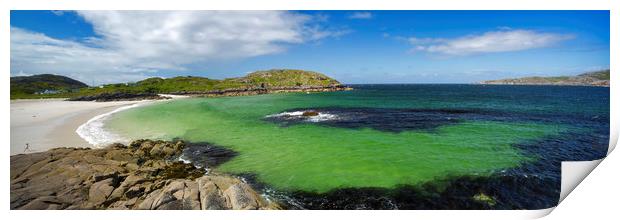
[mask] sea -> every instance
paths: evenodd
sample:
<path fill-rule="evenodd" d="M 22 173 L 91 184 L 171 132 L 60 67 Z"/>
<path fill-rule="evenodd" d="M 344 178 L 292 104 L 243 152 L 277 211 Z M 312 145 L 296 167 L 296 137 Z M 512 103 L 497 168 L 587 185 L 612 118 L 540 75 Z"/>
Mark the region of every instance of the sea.
<path fill-rule="evenodd" d="M 260 191 L 266 198 L 277 201 L 287 209 L 542 209 L 557 206 L 560 192 L 561 161 L 580 161 L 601 159 L 608 153 L 609 137 L 610 90 L 603 87 L 448 84 L 385 84 L 379 85 L 349 85 L 354 90 L 322 93 L 288 93 L 233 97 L 179 99 L 130 108 L 115 112 L 98 121 L 99 138 L 130 140 L 144 138 L 171 140 L 181 139 L 190 143 L 178 160 L 191 162 L 209 172 L 224 173 L 240 177 Z"/>

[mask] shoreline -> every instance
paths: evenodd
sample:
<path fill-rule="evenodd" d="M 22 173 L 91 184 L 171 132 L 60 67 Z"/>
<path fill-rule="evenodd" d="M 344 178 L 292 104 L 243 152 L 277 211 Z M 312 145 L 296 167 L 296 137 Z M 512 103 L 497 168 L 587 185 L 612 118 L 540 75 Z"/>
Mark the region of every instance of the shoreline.
<path fill-rule="evenodd" d="M 482 179 L 465 176 L 454 179 L 454 182 L 442 182 L 442 184 L 448 184 L 451 188 L 455 186 L 454 194 L 445 194 L 446 197 L 436 198 L 416 197 L 417 193 L 420 189 L 413 186 L 406 186 L 392 190 L 372 188 L 344 188 L 325 193 L 311 193 L 300 191 L 288 192 L 290 191 L 280 191 L 270 188 L 267 182 L 261 182 L 257 179 L 254 179 L 253 173 L 246 173 L 248 174 L 226 175 L 247 184 L 265 200 L 277 202 L 282 208 L 289 209 L 302 208 L 317 209 L 331 209 L 356 207 L 367 208 L 391 209 L 393 204 L 395 209 L 401 208 L 410 209 L 429 208 L 429 206 L 415 206 L 419 202 L 410 203 L 406 203 L 412 200 L 398 200 L 402 195 L 406 195 L 416 201 L 426 201 L 440 209 L 443 208 L 447 209 L 453 206 L 442 206 L 446 204 L 440 201 L 454 201 L 463 203 L 448 203 L 462 206 L 454 206 L 454 208 L 469 209 L 469 208 L 486 209 L 493 209 L 496 203 L 501 205 L 496 209 L 503 209 L 507 207 L 514 207 L 520 209 L 527 207 L 539 208 L 538 202 L 545 202 L 549 201 L 546 197 L 536 202 L 529 203 L 524 200 L 517 201 L 518 206 L 502 206 L 505 205 L 513 205 L 510 200 L 497 200 L 492 196 L 498 191 L 493 191 L 494 187 L 487 188 L 483 191 L 477 189 L 472 191 L 471 188 L 457 188 L 463 186 L 472 186 L 473 183 L 475 188 L 483 186 L 489 183 L 502 184 L 507 182 L 492 182 L 499 179 Z M 145 196 L 142 200 L 126 200 L 114 201 L 108 199 L 96 207 L 101 208 L 134 208 L 137 201 L 138 202 L 150 201 Z M 526 183 L 522 189 L 526 190 L 530 187 L 538 187 L 540 182 L 527 182 L 532 180 L 530 173 L 524 176 L 519 173 L 511 174 L 509 182 L 517 182 Z M 133 173 L 124 173 L 120 175 L 113 173 L 104 177 L 98 176 L 93 176 L 93 179 L 110 178 L 112 182 L 120 182 L 125 180 L 129 176 L 133 176 Z M 51 150 L 50 162 L 53 162 L 59 158 L 66 158 L 62 154 L 55 154 L 62 152 L 63 148 L 56 150 Z M 106 153 L 106 157 L 110 156 L 119 156 L 118 152 L 124 152 L 126 148 L 116 146 L 112 146 L 108 148 L 118 148 Z M 180 183 L 193 186 L 185 187 L 190 191 L 202 188 L 195 188 L 192 184 L 197 184 L 201 181 L 184 180 Z M 88 185 L 93 189 L 99 189 L 100 186 L 107 186 L 106 183 L 99 180 L 93 182 L 93 186 Z M 395 195 L 392 193 L 403 192 L 415 192 L 414 194 L 398 194 L 394 197 L 386 197 L 386 195 Z M 122 190 L 131 194 L 136 191 L 128 187 L 123 187 Z M 107 148 L 94 148 L 93 151 L 101 152 L 111 150 Z M 129 107 L 133 105 L 127 105 L 122 107 L 117 108 L 111 112 L 103 113 L 109 115 L 116 111 L 125 107 Z M 382 198 L 379 205 L 376 200 L 365 200 L 365 198 Z M 37 154 L 22 154 L 14 157 L 26 156 L 35 157 Z M 75 161 L 80 161 L 77 154 L 67 158 L 76 158 Z M 217 176 L 218 173 L 208 173 L 204 174 L 208 176 Z M 120 187 L 117 185 L 111 184 L 110 186 L 115 190 Z M 502 169 L 501 180 L 506 180 Z M 162 188 L 162 190 L 175 189 L 173 186 L 169 188 Z M 85 123 L 85 124 L 97 118 L 97 116 Z M 11 165 L 13 165 L 13 156 L 11 156 Z M 551 143 L 558 143 L 554 140 L 550 140 Z M 155 193 L 152 195 L 165 195 L 163 194 Z M 151 185 L 141 185 L 146 187 L 151 187 Z M 33 206 L 25 206 L 29 208 L 36 207 L 31 204 Z M 379 206 L 365 206 L 374 204 Z M 142 189 L 139 186 L 133 189 Z M 347 206 L 358 204 L 360 206 Z M 465 200 L 461 200 L 465 194 Z M 111 162 L 110 168 L 114 166 Z M 172 170 L 174 166 L 168 167 Z M 37 197 L 42 200 L 46 198 Z M 449 200 L 456 198 L 460 200 Z M 32 184 L 37 183 L 32 180 Z M 522 201 L 524 206 L 520 206 Z M 110 202 L 114 206 L 109 206 Z M 180 162 L 176 160 L 171 162 Z M 58 189 L 57 192 L 63 192 Z M 552 195 L 547 197 L 551 199 Z M 432 204 L 430 201 L 436 201 Z M 391 206 L 382 206 L 386 204 Z M 300 112 L 294 113 L 295 114 L 300 114 Z M 127 147 L 133 144 L 128 144 Z M 16 186 L 22 183 L 17 183 Z M 81 188 L 86 190 L 86 187 Z M 11 171 L 13 176 L 13 169 Z M 348 197 L 343 195 L 350 195 Z M 305 205 L 312 204 L 309 206 Z"/>
<path fill-rule="evenodd" d="M 104 128 L 105 124 L 104 121 L 110 116 L 116 113 L 129 109 L 143 106 L 154 103 L 157 100 L 142 100 L 135 103 L 121 106 L 111 111 L 106 112 L 102 114 L 97 115 L 91 118 L 79 126 L 75 131 L 80 137 L 91 145 L 95 147 L 102 147 L 111 144 L 115 143 L 128 144 L 131 140 L 127 140 L 119 135 L 105 130 Z"/>
<path fill-rule="evenodd" d="M 77 130 L 98 119 L 102 119 L 111 114 L 127 109 L 127 107 L 135 105 L 142 106 L 146 104 L 154 103 L 158 100 L 120 101 L 105 102 L 83 101 L 66 101 L 66 99 L 19 99 L 10 101 L 11 120 L 10 135 L 10 155 L 26 154 L 46 151 L 58 147 L 84 147 L 95 148 L 104 144 L 98 144 L 88 140 Z M 170 100 L 180 99 L 188 96 L 172 96 Z"/>
<path fill-rule="evenodd" d="M 127 143 L 131 140 L 125 140 L 121 137 L 117 137 L 112 141 L 102 141 L 107 136 L 119 136 L 101 129 L 104 125 L 101 121 L 106 119 L 110 115 L 129 108 L 138 107 L 157 102 L 196 97 L 247 96 L 276 93 L 317 92 L 345 91 L 353 89 L 345 86 L 338 87 L 316 87 L 300 88 L 252 89 L 213 91 L 205 93 L 195 93 L 191 92 L 167 94 L 156 94 L 164 99 L 115 100 L 103 101 L 70 101 L 66 98 L 10 99 L 11 120 L 10 135 L 10 155 L 24 154 L 41 152 L 60 147 L 83 147 L 94 148 L 108 145 L 115 142 Z"/>

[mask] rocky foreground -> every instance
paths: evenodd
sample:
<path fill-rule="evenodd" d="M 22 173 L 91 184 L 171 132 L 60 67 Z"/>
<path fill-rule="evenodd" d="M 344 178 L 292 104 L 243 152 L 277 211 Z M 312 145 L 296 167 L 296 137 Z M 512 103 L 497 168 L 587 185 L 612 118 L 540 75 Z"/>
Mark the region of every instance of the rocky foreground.
<path fill-rule="evenodd" d="M 176 160 L 185 146 L 183 141 L 174 142 L 143 140 L 137 140 L 128 145 L 116 144 L 102 149 L 58 148 L 44 152 L 11 156 L 11 175 L 10 209 L 215 209 L 279 209 L 278 205 L 263 198 L 246 183 L 235 177 L 213 173 L 205 175 L 203 170 Z"/>

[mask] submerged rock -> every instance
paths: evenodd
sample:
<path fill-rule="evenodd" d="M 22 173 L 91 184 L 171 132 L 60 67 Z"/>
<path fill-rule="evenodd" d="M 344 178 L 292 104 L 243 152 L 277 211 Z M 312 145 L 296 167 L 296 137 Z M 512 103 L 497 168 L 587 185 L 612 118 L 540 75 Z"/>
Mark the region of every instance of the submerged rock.
<path fill-rule="evenodd" d="M 209 143 L 203 142 L 199 142 L 197 143 L 189 143 L 184 147 L 181 159 L 188 161 L 192 161 L 195 166 L 202 168 L 210 169 L 211 167 L 215 167 L 228 161 L 234 157 L 238 155 L 238 153 L 229 149 L 214 145 Z"/>
<path fill-rule="evenodd" d="M 306 117 L 317 116 L 319 115 L 319 112 L 315 111 L 304 111 L 302 114 L 302 116 Z"/>
<path fill-rule="evenodd" d="M 492 207 L 493 206 L 496 204 L 496 200 L 491 197 L 483 193 L 480 193 L 473 196 L 473 200 L 477 201 Z"/>
<path fill-rule="evenodd" d="M 118 144 L 111 145 L 106 148 L 98 149 L 58 148 L 44 152 L 11 156 L 11 178 L 10 209 L 17 209 L 272 209 L 278 206 L 265 200 L 247 184 L 234 177 L 213 173 L 205 176 L 204 171 L 190 164 L 174 161 L 181 153 L 186 144 L 181 141 L 174 142 L 143 140 L 137 140 L 127 146 Z"/>

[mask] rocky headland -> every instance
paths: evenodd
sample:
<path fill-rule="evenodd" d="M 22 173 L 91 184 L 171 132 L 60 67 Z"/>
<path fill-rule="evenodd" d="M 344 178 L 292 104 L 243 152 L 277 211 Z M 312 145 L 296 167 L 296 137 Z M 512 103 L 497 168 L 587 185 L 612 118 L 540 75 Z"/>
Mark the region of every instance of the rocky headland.
<path fill-rule="evenodd" d="M 10 209 L 204 209 L 279 209 L 278 204 L 267 200 L 261 196 L 249 185 L 240 179 L 232 176 L 210 172 L 205 175 L 205 170 L 177 160 L 186 144 L 182 141 L 170 142 L 165 141 L 137 140 L 128 145 L 116 144 L 100 149 L 78 148 L 56 148 L 45 152 L 15 155 L 10 157 Z"/>
<path fill-rule="evenodd" d="M 610 69 L 601 71 L 586 73 L 575 76 L 566 76 L 544 77 L 538 77 L 538 76 L 519 78 L 510 79 L 490 80 L 481 82 L 481 84 L 502 85 L 546 85 L 569 86 L 591 86 L 610 87 Z"/>

